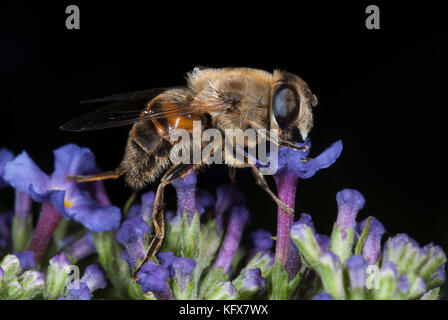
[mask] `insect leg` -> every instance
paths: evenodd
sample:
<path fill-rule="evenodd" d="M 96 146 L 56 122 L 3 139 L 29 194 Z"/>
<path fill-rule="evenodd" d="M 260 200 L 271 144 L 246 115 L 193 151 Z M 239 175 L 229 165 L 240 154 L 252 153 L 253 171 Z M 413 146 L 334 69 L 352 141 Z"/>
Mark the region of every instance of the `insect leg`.
<path fill-rule="evenodd" d="M 133 272 L 133 276 L 134 280 L 138 280 L 137 274 L 143 265 L 145 263 L 150 260 L 160 247 L 164 238 L 165 234 L 165 226 L 163 206 L 163 195 L 165 186 L 169 184 L 176 179 L 187 173 L 189 171 L 195 167 L 191 164 L 184 164 L 180 163 L 172 166 L 164 175 L 161 179 L 160 183 L 157 189 L 155 198 L 154 202 L 153 213 L 153 221 L 155 232 L 155 234 L 152 238 L 152 240 L 149 245 L 146 252 L 145 257 L 139 264 Z"/>
<path fill-rule="evenodd" d="M 310 157 L 308 157 L 306 158 L 301 159 L 301 162 L 306 163 L 314 159 Z"/>
<path fill-rule="evenodd" d="M 269 132 L 270 131 L 260 129 L 264 129 L 259 126 L 259 125 L 252 121 L 248 122 L 257 132 L 259 134 L 263 136 L 268 140 L 273 142 L 275 144 L 280 147 L 285 147 L 298 150 L 302 150 L 306 151 L 308 148 L 308 146 L 298 146 L 291 142 L 287 141 L 272 137 Z"/>
<path fill-rule="evenodd" d="M 98 181 L 103 180 L 112 179 L 116 179 L 123 175 L 126 171 L 121 168 L 123 167 L 118 167 L 116 170 L 112 171 L 103 172 L 98 174 L 92 175 L 84 175 L 86 176 L 78 175 L 68 175 L 66 176 L 66 180 L 70 181 L 74 181 L 79 183 L 84 182 Z"/>
<path fill-rule="evenodd" d="M 236 181 L 236 168 L 232 167 L 229 167 L 228 176 L 229 174 L 229 178 L 231 182 L 231 183 L 235 183 Z"/>
<path fill-rule="evenodd" d="M 294 214 L 294 209 L 293 209 L 288 206 L 277 197 L 272 191 L 269 187 L 265 179 L 265 178 L 260 172 L 256 166 L 252 165 L 251 166 L 252 172 L 256 180 L 257 184 L 265 190 L 277 204 L 279 206 L 284 210 L 290 214 Z"/>

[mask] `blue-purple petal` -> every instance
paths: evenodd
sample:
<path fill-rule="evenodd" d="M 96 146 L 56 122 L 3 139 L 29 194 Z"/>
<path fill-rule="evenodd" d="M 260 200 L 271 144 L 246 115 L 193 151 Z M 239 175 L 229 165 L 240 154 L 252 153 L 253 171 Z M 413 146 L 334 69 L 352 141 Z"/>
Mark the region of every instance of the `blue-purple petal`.
<path fill-rule="evenodd" d="M 36 265 L 34 257 L 34 252 L 30 251 L 21 251 L 23 252 L 15 253 L 13 254 L 19 259 L 20 265 L 22 271 L 26 271 L 26 270 L 34 268 Z"/>
<path fill-rule="evenodd" d="M 80 281 L 79 284 L 79 288 L 72 288 L 68 290 L 68 294 L 66 298 L 66 300 L 90 300 L 91 296 L 91 293 L 89 288 L 86 283 Z"/>
<path fill-rule="evenodd" d="M 250 238 L 252 242 L 254 249 L 255 252 L 267 250 L 269 250 L 273 247 L 273 243 L 272 234 L 269 232 L 265 230 L 259 229 L 251 234 Z"/>
<path fill-rule="evenodd" d="M 196 205 L 199 216 L 208 210 L 212 209 L 215 205 L 215 200 L 213 196 L 208 192 L 204 190 L 200 190 L 196 192 Z"/>
<path fill-rule="evenodd" d="M 139 280 L 138 278 L 137 282 L 145 293 L 151 291 L 156 293 L 160 293 L 164 292 L 168 289 L 167 280 L 169 276 L 169 271 L 165 268 L 156 264 L 154 261 L 149 261 L 143 265 L 138 274 Z"/>
<path fill-rule="evenodd" d="M 119 228 L 121 217 L 121 212 L 119 208 L 114 206 L 105 206 L 87 197 L 77 197 L 69 208 L 66 208 L 67 215 L 82 224 L 88 229 L 95 232 L 104 232 Z"/>
<path fill-rule="evenodd" d="M 166 268 L 169 269 L 174 261 L 176 257 L 174 256 L 173 252 L 169 251 L 164 251 L 166 252 L 159 252 L 157 255 L 157 257 L 161 265 Z"/>
<path fill-rule="evenodd" d="M 76 175 L 89 174 L 96 170 L 95 157 L 93 153 L 87 148 L 82 148 L 74 144 L 68 144 L 59 148 L 54 151 L 54 171 L 51 176 L 52 184 L 62 188 L 66 185 L 66 175 Z"/>
<path fill-rule="evenodd" d="M 42 171 L 29 156 L 26 152 L 23 152 L 13 160 L 9 162 L 5 165 L 3 178 L 16 189 L 22 192 L 29 193 L 30 195 L 35 201 L 42 202 L 40 195 L 46 193 L 50 188 L 50 177 Z"/>
<path fill-rule="evenodd" d="M 14 159 L 14 154 L 10 151 L 4 148 L 0 149 L 0 188 L 2 188 L 8 186 L 8 182 L 3 179 L 4 169 L 4 168 L 6 164 Z"/>
<path fill-rule="evenodd" d="M 332 296 L 329 294 L 325 292 L 322 292 L 318 294 L 312 299 L 315 300 L 334 300 Z"/>

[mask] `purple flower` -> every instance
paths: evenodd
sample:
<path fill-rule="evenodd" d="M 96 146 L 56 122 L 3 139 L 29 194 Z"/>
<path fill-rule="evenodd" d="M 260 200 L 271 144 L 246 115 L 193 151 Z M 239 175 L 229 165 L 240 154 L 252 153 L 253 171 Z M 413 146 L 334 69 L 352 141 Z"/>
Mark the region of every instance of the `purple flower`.
<path fill-rule="evenodd" d="M 68 219 L 73 219 L 79 222 L 90 230 L 97 232 L 107 231 L 113 229 L 118 228 L 121 216 L 120 209 L 116 207 L 103 205 L 92 199 L 91 195 L 84 185 L 79 185 L 75 182 L 66 180 L 66 175 L 77 175 L 90 174 L 97 171 L 93 154 L 88 148 L 81 148 L 73 144 L 69 144 L 54 151 L 55 161 L 55 170 L 50 177 L 42 171 L 38 167 L 25 151 L 23 152 L 12 161 L 8 163 L 5 167 L 4 179 L 8 181 L 13 187 L 22 192 L 27 192 L 36 202 L 42 202 L 51 203 L 61 215 Z"/>
<path fill-rule="evenodd" d="M 412 247 L 416 248 L 419 247 L 417 242 L 406 234 L 398 234 L 389 239 L 384 249 L 383 254 L 383 260 L 388 260 L 394 262 L 399 261 L 405 248 L 408 244 Z"/>
<path fill-rule="evenodd" d="M 365 257 L 369 265 L 375 264 L 379 257 L 381 249 L 381 239 L 383 235 L 386 231 L 383 225 L 374 217 L 372 217 L 370 223 L 370 227 L 362 249 L 363 256 Z M 358 224 L 358 233 L 361 234 L 365 227 L 368 219 L 365 220 Z"/>
<path fill-rule="evenodd" d="M 178 214 L 186 213 L 190 221 L 197 210 L 196 205 L 196 183 L 197 181 L 195 172 L 192 170 L 182 177 L 178 178 L 171 183 L 175 188 L 176 190 L 178 201 Z"/>
<path fill-rule="evenodd" d="M 384 260 L 393 262 L 397 266 L 399 273 L 405 273 L 416 270 L 426 258 L 427 254 L 424 249 L 420 248 L 419 244 L 412 238 L 405 234 L 397 234 L 397 235 L 389 239 L 383 253 Z"/>
<path fill-rule="evenodd" d="M 126 214 L 126 219 L 135 218 L 133 217 L 139 216 L 142 208 L 142 205 L 140 204 L 133 204 L 129 209 Z"/>
<path fill-rule="evenodd" d="M 301 178 L 306 179 L 312 177 L 315 173 L 321 169 L 327 168 L 333 164 L 340 155 L 342 148 L 342 141 L 337 141 L 315 158 L 307 161 L 303 161 L 308 157 L 311 145 L 310 139 L 302 143 L 297 143 L 298 146 L 308 148 L 305 150 L 299 150 L 283 147 L 279 148 L 278 153 L 278 168 L 274 177 L 277 187 L 278 198 L 285 204 L 292 209 L 294 209 L 296 188 L 298 179 Z M 279 206 L 278 211 L 277 224 L 276 259 L 280 260 L 281 264 L 285 266 L 290 245 L 289 234 L 290 227 L 294 220 L 294 215 L 286 212 Z"/>
<path fill-rule="evenodd" d="M 244 271 L 244 274 L 242 278 L 242 283 L 240 287 L 239 286 L 238 291 L 253 291 L 251 292 L 257 291 L 265 287 L 266 285 L 266 281 L 262 276 L 261 270 L 258 268 L 254 269 L 248 269 Z"/>
<path fill-rule="evenodd" d="M 380 270 L 380 274 L 391 275 L 389 276 L 396 277 L 398 274 L 397 268 L 396 264 L 393 263 L 389 261 L 384 261 Z"/>
<path fill-rule="evenodd" d="M 81 282 L 82 282 L 86 283 L 91 293 L 98 289 L 104 289 L 107 285 L 107 283 L 105 275 L 101 268 L 97 265 L 96 264 L 92 265 L 89 265 L 86 269 L 82 278 L 81 277 Z"/>
<path fill-rule="evenodd" d="M 316 238 L 312 228 L 307 224 L 298 221 L 291 225 L 290 232 L 290 236 L 294 242 L 300 250 L 307 261 L 311 264 L 315 264 L 318 260 L 322 253 L 321 248 Z"/>
<path fill-rule="evenodd" d="M 232 209 L 226 233 L 220 250 L 214 264 L 214 267 L 221 267 L 224 273 L 228 272 L 234 255 L 239 245 L 245 224 L 249 222 L 250 215 L 248 210 L 243 206 L 237 206 Z"/>
<path fill-rule="evenodd" d="M 192 274 L 194 269 L 196 265 L 196 260 L 186 257 L 175 257 L 170 267 L 170 272 L 172 280 L 176 279 L 180 292 L 184 292 L 192 278 Z"/>
<path fill-rule="evenodd" d="M 101 268 L 97 265 L 89 265 L 86 269 L 83 276 L 79 281 L 75 281 L 71 283 L 68 287 L 68 293 L 66 297 L 62 297 L 57 300 L 90 300 L 92 294 L 95 290 L 100 289 L 104 289 L 107 284 L 106 278 Z"/>
<path fill-rule="evenodd" d="M 312 218 L 309 214 L 303 213 L 302 213 L 299 219 L 296 223 L 300 223 L 308 225 L 313 231 L 314 233 L 316 232 L 314 224 L 312 220 Z"/>
<path fill-rule="evenodd" d="M 162 293 L 169 289 L 168 288 L 167 282 L 169 275 L 169 271 L 165 268 L 156 264 L 154 261 L 150 261 L 145 263 L 142 267 L 138 273 L 138 278 L 137 282 L 142 288 L 143 292 L 151 291 L 155 293 Z"/>
<path fill-rule="evenodd" d="M 433 277 L 434 277 L 434 273 L 440 272 L 440 268 L 444 266 L 447 261 L 446 255 L 442 248 L 431 243 L 425 246 L 424 246 L 422 250 L 425 257 L 426 257 L 426 261 L 421 267 L 418 271 L 419 274 L 425 281 Z M 420 264 L 423 259 L 419 260 Z M 418 265 L 418 263 L 415 264 Z"/>
<path fill-rule="evenodd" d="M 169 251 L 164 251 L 166 252 L 159 252 L 157 255 L 157 257 L 161 265 L 166 268 L 169 269 L 176 257 L 175 257 L 173 253 Z"/>
<path fill-rule="evenodd" d="M 291 279 L 296 275 L 300 268 L 300 262 L 301 262 L 298 248 L 292 239 L 290 239 L 290 247 L 289 247 L 286 259 L 285 268 L 289 276 L 289 279 Z M 310 227 L 313 233 L 315 233 L 315 228 L 310 215 L 305 213 L 302 213 L 298 221 L 292 225 L 300 224 L 305 225 Z"/>
<path fill-rule="evenodd" d="M 9 185 L 8 182 L 3 179 L 4 172 L 4 168 L 7 162 L 12 161 L 14 157 L 14 154 L 10 151 L 4 148 L 1 149 L 0 150 L 0 189 L 5 187 Z"/>
<path fill-rule="evenodd" d="M 428 285 L 432 288 L 439 286 L 441 286 L 446 280 L 446 278 L 445 265 L 442 265 L 437 271 L 432 274 L 428 282 Z"/>
<path fill-rule="evenodd" d="M 355 255 L 345 260 L 345 264 L 347 265 L 351 287 L 355 289 L 359 289 L 364 287 L 366 283 L 366 273 L 367 263 L 363 256 L 359 255 Z"/>
<path fill-rule="evenodd" d="M 89 231 L 83 236 L 83 237 L 73 243 L 67 253 L 74 259 L 77 261 L 81 260 L 90 255 L 96 252 L 96 250 L 94 244 L 93 232 Z"/>
<path fill-rule="evenodd" d="M 410 288 L 410 283 L 406 274 L 402 274 L 399 278 L 397 285 L 397 286 L 401 293 L 403 293 L 403 294 L 408 292 Z"/>
<path fill-rule="evenodd" d="M 60 300 L 90 300 L 91 296 L 91 292 L 88 286 L 85 282 L 79 281 L 78 284 L 79 288 L 74 287 L 74 285 L 71 285 L 71 287 L 68 291 L 67 297 L 64 298 L 60 298 Z"/>
<path fill-rule="evenodd" d="M 244 204 L 246 201 L 245 197 L 241 190 L 237 186 L 233 184 L 220 185 L 216 190 L 216 194 L 217 198 L 215 206 L 215 216 L 216 218 L 220 217 L 226 212 L 235 206 Z"/>
<path fill-rule="evenodd" d="M 199 190 L 196 194 L 196 205 L 199 215 L 203 214 L 205 212 L 215 207 L 215 200 L 213 196 L 208 192 L 204 190 Z"/>
<path fill-rule="evenodd" d="M 146 193 L 144 193 L 141 197 L 141 207 L 140 214 L 144 221 L 150 221 L 151 218 L 152 220 L 153 207 L 155 199 L 155 192 L 151 191 L 150 191 Z"/>
<path fill-rule="evenodd" d="M 252 243 L 252 247 L 248 256 L 247 259 L 248 263 L 257 253 L 262 252 L 270 252 L 270 251 L 273 246 L 273 242 L 272 235 L 270 232 L 260 229 L 251 234 L 250 239 Z"/>
<path fill-rule="evenodd" d="M 340 260 L 338 256 L 332 252 L 331 251 L 327 251 L 327 252 L 322 253 L 319 258 L 319 262 L 323 265 L 327 266 L 335 273 L 339 271 L 340 269 Z"/>
<path fill-rule="evenodd" d="M 24 271 L 35 267 L 36 265 L 34 257 L 34 253 L 31 251 L 25 251 L 18 253 L 14 253 L 15 256 L 19 259 L 20 263 L 21 270 Z"/>
<path fill-rule="evenodd" d="M 322 252 L 325 252 L 328 248 L 330 241 L 330 237 L 326 235 L 322 234 L 317 234 L 315 235 L 318 245 L 319 243 L 320 249 L 321 247 Z"/>
<path fill-rule="evenodd" d="M 325 292 L 322 292 L 318 294 L 312 299 L 315 300 L 334 300 L 332 296 L 329 294 Z"/>
<path fill-rule="evenodd" d="M 330 167 L 337 159 L 341 154 L 343 146 L 340 140 L 334 143 L 314 159 L 304 162 L 302 160 L 308 157 L 311 146 L 311 142 L 308 138 L 304 143 L 296 143 L 297 146 L 304 147 L 309 147 L 305 150 L 300 150 L 284 147 L 279 148 L 278 153 L 278 169 L 276 175 L 281 175 L 283 172 L 289 175 L 293 175 L 298 178 L 306 179 L 311 177 L 319 170 Z"/>
<path fill-rule="evenodd" d="M 196 265 L 196 261 L 193 259 L 186 257 L 174 257 L 174 258 L 170 266 L 170 275 L 173 280 L 176 276 L 178 278 L 190 276 L 192 274 L 193 270 Z"/>
<path fill-rule="evenodd" d="M 70 261 L 65 253 L 61 253 L 51 258 L 49 261 L 51 265 L 58 269 L 61 269 L 67 267 L 71 265 Z"/>
<path fill-rule="evenodd" d="M 349 189 L 345 189 L 337 193 L 336 198 L 338 206 L 338 214 L 336 224 L 339 224 L 342 228 L 343 234 L 347 228 L 354 228 L 356 223 L 355 219 L 359 210 L 360 210 L 364 207 L 365 201 L 364 197 L 357 190 Z"/>
<path fill-rule="evenodd" d="M 141 216 L 146 222 L 150 221 L 152 218 L 153 206 L 155 198 L 155 192 L 151 191 L 148 192 L 141 195 L 141 204 L 136 204 L 132 205 L 126 215 L 126 219 L 128 219 L 133 218 L 137 216 Z"/>
<path fill-rule="evenodd" d="M 121 226 L 116 235 L 117 241 L 125 246 L 127 255 L 129 256 L 130 261 L 130 269 L 134 266 L 140 261 L 144 259 L 146 253 L 146 249 L 144 243 L 144 235 L 149 232 L 150 228 L 140 215 L 139 216 L 126 220 Z"/>

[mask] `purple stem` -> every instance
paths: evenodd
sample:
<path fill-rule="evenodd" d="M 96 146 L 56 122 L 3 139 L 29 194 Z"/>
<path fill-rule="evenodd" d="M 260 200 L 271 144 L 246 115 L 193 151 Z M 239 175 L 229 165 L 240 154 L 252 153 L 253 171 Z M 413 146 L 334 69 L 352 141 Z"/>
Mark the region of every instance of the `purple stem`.
<path fill-rule="evenodd" d="M 37 264 L 42 257 L 52 237 L 53 233 L 61 220 L 62 216 L 57 211 L 50 203 L 43 203 L 40 215 L 29 247 L 29 250 L 33 251 L 36 262 Z"/>
<path fill-rule="evenodd" d="M 290 227 L 294 219 L 294 214 L 289 214 L 280 207 L 278 207 L 277 228 L 276 242 L 275 259 L 280 261 L 283 267 L 284 265 L 285 267 L 290 245 Z M 288 206 L 293 209 L 295 205 L 295 196 L 298 177 L 291 174 L 280 173 L 279 175 L 274 175 L 274 179 L 277 187 L 277 195 L 280 200 Z"/>

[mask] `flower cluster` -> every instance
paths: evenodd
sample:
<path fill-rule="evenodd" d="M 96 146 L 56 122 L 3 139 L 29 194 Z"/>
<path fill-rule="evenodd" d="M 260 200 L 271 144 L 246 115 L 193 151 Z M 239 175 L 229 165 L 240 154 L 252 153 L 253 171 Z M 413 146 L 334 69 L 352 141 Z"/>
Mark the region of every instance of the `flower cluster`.
<path fill-rule="evenodd" d="M 68 299 L 77 300 L 89 300 L 92 294 L 95 290 L 105 288 L 107 284 L 106 279 L 103 272 L 98 265 L 91 265 L 87 267 L 81 279 L 76 279 L 79 274 L 79 268 L 75 265 L 71 265 L 70 261 L 66 254 L 62 253 L 51 258 L 45 275 L 42 272 L 30 269 L 35 267 L 34 254 L 30 251 L 26 251 L 19 253 L 6 255 L 0 263 L 0 299 L 18 299 L 25 300 L 37 298 L 50 300 L 59 299 L 64 300 Z"/>
<path fill-rule="evenodd" d="M 130 299 L 344 299 L 436 299 L 445 280 L 446 255 L 438 245 L 430 244 L 422 247 L 405 233 L 382 239 L 386 229 L 374 216 L 357 221 L 358 212 L 364 207 L 365 199 L 357 190 L 345 189 L 336 194 L 338 212 L 331 236 L 317 233 L 311 215 L 303 214 L 299 217 L 278 207 L 276 236 L 265 230 L 259 229 L 246 235 L 247 225 L 257 225 L 246 205 L 246 198 L 236 184 L 219 185 L 214 194 L 197 189 L 195 172 L 191 172 L 172 183 L 177 195 L 177 206 L 168 205 L 169 209 L 165 214 L 166 223 L 165 238 L 161 248 L 151 260 L 145 261 L 148 245 L 154 232 L 152 215 L 155 193 L 150 191 L 138 197 L 132 195 L 122 210 L 111 204 L 102 182 L 78 183 L 65 179 L 67 175 L 88 175 L 100 172 L 91 150 L 70 144 L 55 150 L 55 169 L 51 175 L 44 174 L 25 151 L 16 157 L 8 150 L 0 149 L 0 188 L 14 187 L 16 200 L 13 211 L 0 214 L 0 251 L 3 257 L 0 264 L 0 299 L 58 299 L 62 300 L 99 298 Z M 302 149 L 279 148 L 277 172 L 274 176 L 279 200 L 294 210 L 296 190 L 299 180 L 311 178 L 318 171 L 332 165 L 341 154 L 342 144 L 339 140 L 313 159 L 308 158 L 311 144 L 309 140 L 299 145 Z M 41 204 L 37 222 L 33 228 L 33 208 L 37 202 Z M 76 265 L 87 265 L 82 274 Z"/>
<path fill-rule="evenodd" d="M 446 256 L 442 249 L 431 243 L 421 248 L 415 240 L 405 234 L 399 234 L 391 237 L 381 247 L 381 239 L 385 232 L 384 226 L 374 217 L 370 217 L 360 222 L 356 222 L 356 216 L 365 203 L 364 197 L 357 190 L 345 189 L 337 193 L 338 212 L 337 219 L 330 237 L 325 242 L 320 241 L 321 235 L 317 234 L 311 222 L 298 221 L 292 225 L 290 235 L 303 260 L 304 270 L 308 269 L 314 271 L 313 275 L 302 275 L 304 281 L 309 282 L 310 286 L 306 296 L 311 297 L 315 294 L 314 299 L 375 299 L 379 300 L 390 299 L 432 299 L 438 296 L 440 286 L 445 280 L 445 270 Z M 314 281 L 319 278 L 319 285 Z"/>

